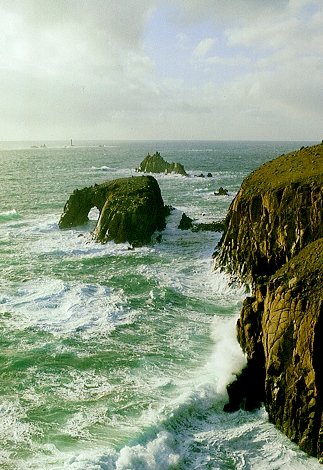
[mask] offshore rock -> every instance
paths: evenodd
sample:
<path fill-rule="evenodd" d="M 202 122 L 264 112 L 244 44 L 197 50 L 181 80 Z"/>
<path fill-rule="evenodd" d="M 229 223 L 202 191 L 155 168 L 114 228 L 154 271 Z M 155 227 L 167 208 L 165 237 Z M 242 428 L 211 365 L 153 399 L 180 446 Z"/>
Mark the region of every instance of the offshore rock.
<path fill-rule="evenodd" d="M 192 229 L 193 225 L 193 219 L 192 219 L 184 213 L 183 212 L 178 228 L 182 230 L 187 230 Z"/>
<path fill-rule="evenodd" d="M 205 231 L 218 232 L 223 232 L 225 228 L 225 222 L 224 220 L 220 221 L 215 221 L 207 223 L 194 223 L 194 220 L 192 219 L 184 213 L 183 212 L 181 219 L 179 223 L 178 228 L 182 230 L 190 230 L 193 232 Z"/>
<path fill-rule="evenodd" d="M 169 163 L 161 157 L 160 153 L 158 151 L 152 156 L 148 154 L 140 164 L 137 171 L 148 173 L 175 173 L 180 174 L 184 176 L 188 176 L 185 170 L 183 165 L 180 163 Z"/>
<path fill-rule="evenodd" d="M 229 192 L 228 193 L 228 189 L 221 187 L 220 186 L 219 190 L 214 192 L 214 195 L 219 196 L 227 196 Z"/>
<path fill-rule="evenodd" d="M 94 238 L 103 243 L 113 239 L 116 243 L 128 242 L 135 246 L 139 246 L 149 243 L 154 232 L 165 228 L 165 209 L 164 204 L 157 181 L 151 176 L 139 176 L 128 178 L 122 178 L 74 191 L 65 205 L 64 210 L 59 222 L 59 228 L 68 228 L 86 223 L 88 219 L 88 214 L 92 207 L 97 207 L 100 213 L 94 233 Z"/>
<path fill-rule="evenodd" d="M 220 243 L 220 251 L 216 258 L 218 262 L 253 287 L 252 296 L 245 299 L 237 327 L 238 340 L 247 357 L 247 368 L 228 389 L 230 401 L 226 408 L 230 411 L 246 403 L 250 409 L 259 402 L 264 401 L 270 420 L 305 451 L 311 455 L 322 458 L 323 444 L 322 440 L 323 432 L 322 416 L 323 408 L 323 364 L 322 360 L 323 324 L 323 145 L 321 144 L 282 156 L 264 165 L 254 172 L 244 181 L 238 194 L 232 203 L 226 221 L 227 228 Z M 246 379 L 255 385 L 251 391 L 246 386 Z"/>

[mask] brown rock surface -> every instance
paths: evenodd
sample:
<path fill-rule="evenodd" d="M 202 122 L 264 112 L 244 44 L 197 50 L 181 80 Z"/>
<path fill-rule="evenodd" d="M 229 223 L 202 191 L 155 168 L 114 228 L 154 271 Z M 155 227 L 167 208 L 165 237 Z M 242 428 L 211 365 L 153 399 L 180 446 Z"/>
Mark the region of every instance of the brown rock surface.
<path fill-rule="evenodd" d="M 309 148 L 304 148 L 297 152 L 281 156 L 257 169 L 244 181 L 239 192 L 230 207 L 226 222 L 227 229 L 221 241 L 221 250 L 218 261 L 233 273 L 237 273 L 247 281 L 252 283 L 257 277 L 272 274 L 307 244 L 323 236 L 323 218 L 322 214 L 323 202 L 323 143 Z"/>
<path fill-rule="evenodd" d="M 242 383 L 228 389 L 230 400 L 229 409 L 236 409 L 237 404 L 248 403 L 248 409 L 263 399 L 271 421 L 307 453 L 322 458 L 323 445 L 322 441 L 323 383 L 322 377 L 323 367 L 323 207 L 323 145 L 321 144 L 280 157 L 256 170 L 246 179 L 230 208 L 226 222 L 227 229 L 222 238 L 218 262 L 228 270 L 253 286 L 252 296 L 245 300 L 237 326 L 238 340 L 248 359 L 247 371 L 237 379 Z M 250 390 L 243 381 L 247 377 L 254 385 Z"/>

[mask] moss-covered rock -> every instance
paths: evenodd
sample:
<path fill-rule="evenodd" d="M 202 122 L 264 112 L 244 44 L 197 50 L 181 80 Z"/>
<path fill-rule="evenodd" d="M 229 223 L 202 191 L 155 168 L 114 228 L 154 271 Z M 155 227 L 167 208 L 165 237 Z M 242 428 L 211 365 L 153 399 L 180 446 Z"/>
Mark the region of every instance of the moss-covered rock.
<path fill-rule="evenodd" d="M 67 228 L 85 223 L 88 219 L 88 213 L 92 207 L 98 207 L 100 214 L 94 233 L 94 238 L 103 243 L 113 239 L 116 243 L 128 242 L 135 246 L 149 243 L 154 230 L 163 230 L 165 226 L 165 216 L 166 212 L 157 181 L 151 176 L 141 176 L 129 178 L 122 178 L 79 190 L 75 190 L 65 205 L 64 210 L 59 222 L 59 228 Z"/>

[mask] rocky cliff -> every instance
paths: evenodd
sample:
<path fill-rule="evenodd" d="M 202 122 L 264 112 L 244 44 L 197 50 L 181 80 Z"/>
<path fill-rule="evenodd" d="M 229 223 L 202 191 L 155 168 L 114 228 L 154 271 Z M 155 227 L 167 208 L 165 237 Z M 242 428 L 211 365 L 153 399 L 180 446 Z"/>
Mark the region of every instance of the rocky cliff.
<path fill-rule="evenodd" d="M 59 228 L 68 228 L 86 223 L 88 219 L 88 214 L 92 207 L 97 207 L 100 213 L 93 236 L 97 241 L 104 242 L 113 240 L 117 243 L 128 242 L 135 246 L 149 243 L 154 230 L 163 230 L 165 226 L 165 219 L 166 211 L 158 183 L 152 176 L 139 176 L 130 178 L 122 178 L 74 191 L 66 203 L 59 222 Z"/>
<path fill-rule="evenodd" d="M 230 404 L 226 408 L 233 410 L 243 403 L 248 403 L 247 409 L 264 401 L 271 421 L 309 454 L 322 458 L 323 445 L 322 440 L 323 429 L 322 416 L 323 407 L 322 382 L 323 365 L 321 360 L 323 337 L 323 143 L 281 156 L 259 168 L 244 181 L 238 194 L 232 203 L 226 221 L 226 230 L 221 240 L 216 262 L 252 286 L 252 295 L 245 300 L 237 327 L 238 339 L 248 359 L 247 368 L 238 379 L 237 383 L 229 387 Z"/>

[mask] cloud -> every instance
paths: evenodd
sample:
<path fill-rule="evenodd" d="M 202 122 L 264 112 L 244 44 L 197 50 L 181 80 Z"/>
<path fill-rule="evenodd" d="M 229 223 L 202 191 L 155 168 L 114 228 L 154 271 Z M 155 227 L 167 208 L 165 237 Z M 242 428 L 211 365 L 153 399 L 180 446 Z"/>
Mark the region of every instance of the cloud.
<path fill-rule="evenodd" d="M 192 55 L 193 59 L 198 60 L 204 59 L 213 48 L 216 43 L 216 39 L 214 38 L 206 38 L 202 40 L 201 40 L 194 49 L 192 53 Z"/>
<path fill-rule="evenodd" d="M 64 138 L 66 134 L 84 138 L 226 138 L 321 139 L 323 58 L 323 30 L 322 9 L 319 0 L 275 0 L 271 2 L 225 0 L 129 0 L 125 2 L 113 0 L 3 0 L 0 4 L 0 79 L 2 94 L 0 101 L 1 128 L 0 139 Z"/>

